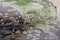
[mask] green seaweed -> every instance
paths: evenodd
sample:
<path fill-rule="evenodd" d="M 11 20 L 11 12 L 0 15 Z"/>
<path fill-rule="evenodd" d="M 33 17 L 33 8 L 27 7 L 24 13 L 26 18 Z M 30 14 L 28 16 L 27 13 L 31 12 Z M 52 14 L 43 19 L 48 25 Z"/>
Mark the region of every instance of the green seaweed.
<path fill-rule="evenodd" d="M 18 0 L 3 0 L 7 2 L 14 1 L 20 1 Z"/>
<path fill-rule="evenodd" d="M 27 5 L 28 4 L 28 0 L 4 0 L 7 2 L 16 1 L 16 4 L 19 5 Z"/>
<path fill-rule="evenodd" d="M 46 24 L 46 20 L 44 15 L 43 17 L 40 13 L 40 10 L 31 10 L 33 11 L 29 11 L 28 10 L 27 15 L 32 14 L 33 16 L 32 18 L 31 16 L 30 22 L 36 25 L 40 24 L 38 25 L 42 24 L 44 27 Z M 29 16 L 27 19 L 30 18 Z"/>
<path fill-rule="evenodd" d="M 27 5 L 28 3 L 28 1 L 26 0 L 19 0 L 21 1 L 17 1 L 16 4 L 19 5 Z"/>

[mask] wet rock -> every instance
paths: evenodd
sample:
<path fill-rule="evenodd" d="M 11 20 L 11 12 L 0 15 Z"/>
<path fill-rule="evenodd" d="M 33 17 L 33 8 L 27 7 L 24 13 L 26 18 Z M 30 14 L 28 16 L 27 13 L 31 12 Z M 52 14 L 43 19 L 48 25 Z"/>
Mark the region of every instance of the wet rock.
<path fill-rule="evenodd" d="M 16 36 L 14 35 L 14 37 L 11 36 L 12 35 L 12 30 L 13 32 L 16 32 L 18 29 L 19 31 L 23 31 L 26 30 L 21 25 L 16 25 L 15 24 L 11 26 L 9 25 L 9 26 L 6 26 L 6 27 L 4 26 L 4 27 L 2 27 L 0 29 L 1 30 L 0 40 L 58 40 L 58 38 L 56 38 L 56 35 L 60 38 L 60 35 L 59 34 L 60 31 L 58 30 L 58 31 L 56 31 L 56 35 L 54 34 L 54 35 L 49 35 L 49 33 L 44 33 L 44 30 L 42 30 L 42 29 L 38 28 L 37 29 L 34 29 L 32 28 L 30 30 L 28 30 L 29 34 L 26 35 Z M 11 7 L 10 6 L 0 6 L 0 12 L 2 12 L 0 13 L 1 15 L 0 18 L 2 18 L 3 20 L 0 19 L 0 21 L 2 21 L 2 22 L 0 22 L 0 24 L 4 24 L 3 22 L 5 22 L 5 23 L 10 23 L 10 20 L 8 20 L 10 17 L 14 17 L 17 20 L 18 23 L 23 24 L 24 23 L 24 19 L 20 18 L 21 17 L 20 12 L 17 11 L 18 11 Z M 54 10 L 52 13 L 54 13 L 55 16 L 55 8 L 54 8 L 54 5 L 51 4 L 50 2 L 48 2 L 47 0 L 34 0 L 37 1 L 38 3 L 40 3 L 39 5 L 41 4 L 41 6 L 40 5 L 38 9 L 41 7 L 42 9 L 44 5 L 44 7 L 47 7 L 50 8 L 50 10 Z M 49 17 L 46 19 L 51 20 L 52 17 Z M 51 23 L 49 25 L 51 25 L 51 26 L 55 24 Z M 35 8 L 33 7 L 34 9 L 37 9 L 36 7 L 38 6 L 36 6 L 37 4 L 36 5 L 34 4 L 36 6 Z M 29 8 L 28 6 L 27 9 L 29 9 L 30 11 L 31 7 Z M 48 39 L 52 37 L 52 38 L 55 37 L 54 39 Z M 55 25 L 55 27 L 58 27 L 58 25 Z M 5 16 L 2 16 L 2 15 L 5 15 Z M 8 17 L 6 15 L 8 15 Z M 47 38 L 45 38 L 47 36 Z M 11 11 L 11 10 L 13 10 Z M 9 13 L 7 14 L 7 13 Z M 15 15 L 15 14 L 17 14 Z M 19 20 L 19 19 L 21 19 Z M 4 21 L 4 20 L 6 20 Z M 50 22 L 52 22 L 50 21 Z M 13 29 L 15 29 L 13 30 Z M 3 37 L 1 38 L 1 37 Z M 49 3 L 50 3 L 50 4 Z M 8 4 L 9 5 L 9 4 Z M 13 5 L 12 5 L 13 6 Z M 18 9 L 19 9 L 19 8 Z M 14 11 L 15 10 L 15 11 Z M 24 10 L 25 11 L 25 10 Z M 53 16 L 53 15 L 52 15 Z M 4 18 L 5 17 L 5 18 Z M 17 17 L 17 18 L 16 17 Z M 20 21 L 20 22 L 19 22 Z M 54 33 L 54 32 L 53 32 Z M 3 35 L 4 34 L 4 35 Z M 45 39 L 44 38 L 45 38 Z"/>

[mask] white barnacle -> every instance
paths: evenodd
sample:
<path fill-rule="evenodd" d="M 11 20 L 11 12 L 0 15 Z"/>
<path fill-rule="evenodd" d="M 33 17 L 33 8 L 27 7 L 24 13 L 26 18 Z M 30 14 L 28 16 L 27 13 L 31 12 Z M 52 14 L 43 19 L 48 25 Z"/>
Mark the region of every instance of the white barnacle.
<path fill-rule="evenodd" d="M 27 32 L 25 31 L 22 33 L 27 34 Z"/>
<path fill-rule="evenodd" d="M 1 16 L 4 14 L 0 13 Z"/>
<path fill-rule="evenodd" d="M 10 17 L 10 19 L 11 19 L 15 17 Z"/>
<path fill-rule="evenodd" d="M 14 13 L 17 14 L 19 13 Z"/>
<path fill-rule="evenodd" d="M 12 22 L 16 22 L 16 19 L 14 17 L 10 17 L 10 19 Z"/>
<path fill-rule="evenodd" d="M 8 13 L 4 13 L 6 15 L 10 15 Z"/>
<path fill-rule="evenodd" d="M 17 9 L 15 9 L 9 9 L 6 11 L 13 11 Z"/>
<path fill-rule="evenodd" d="M 20 34 L 20 31 L 18 30 L 17 29 L 16 34 Z"/>
<path fill-rule="evenodd" d="M 0 23 L 3 24 L 4 24 L 4 22 Z"/>
<path fill-rule="evenodd" d="M 16 21 L 19 22 L 19 20 Z"/>
<path fill-rule="evenodd" d="M 14 18 L 17 19 L 18 19 L 18 17 Z"/>
<path fill-rule="evenodd" d="M 46 39 L 47 39 L 47 37 L 43 38 Z"/>
<path fill-rule="evenodd" d="M 0 20 L 1 21 L 3 21 L 3 19 Z"/>
<path fill-rule="evenodd" d="M 4 17 L 8 17 L 7 14 L 6 16 L 2 16 Z"/>
<path fill-rule="evenodd" d="M 19 18 L 21 17 L 20 15 Z"/>

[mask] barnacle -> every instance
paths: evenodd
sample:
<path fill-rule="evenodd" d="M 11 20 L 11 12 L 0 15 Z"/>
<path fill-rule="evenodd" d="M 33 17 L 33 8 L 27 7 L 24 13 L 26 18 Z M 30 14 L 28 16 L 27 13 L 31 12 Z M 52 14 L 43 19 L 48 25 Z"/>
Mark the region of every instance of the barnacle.
<path fill-rule="evenodd" d="M 0 30 L 1 38 L 3 38 L 8 35 L 11 35 L 12 39 L 13 38 L 16 36 L 21 34 L 22 33 L 26 34 L 28 29 L 29 29 L 29 24 L 31 23 L 25 22 L 20 13 L 21 12 L 19 12 L 13 8 L 9 6 L 3 7 L 5 6 L 0 6 Z M 8 14 L 8 15 L 7 16 L 7 14 Z"/>
<path fill-rule="evenodd" d="M 7 1 L 4 0 L 4 1 L 1 1 L 2 6 L 0 6 L 0 40 L 21 40 L 22 39 L 22 40 L 32 40 L 33 37 L 33 40 L 37 40 L 38 39 L 41 40 L 41 38 L 42 38 L 42 40 L 44 40 L 44 37 L 43 38 L 41 37 L 40 33 L 43 34 L 42 36 L 44 36 L 44 34 L 47 35 L 45 33 L 47 30 L 51 28 L 51 26 L 50 25 L 53 24 L 54 19 L 56 21 L 57 17 L 55 17 L 56 16 L 56 7 L 52 3 L 47 0 L 7 0 Z M 20 12 L 17 11 L 17 10 L 14 9 L 13 7 L 17 8 Z M 48 40 L 50 40 L 48 36 Z M 13 7 L 10 7 L 10 6 L 13 6 Z M 50 31 L 46 33 L 49 33 Z M 30 35 L 32 38 L 30 38 Z M 27 39 L 27 37 L 29 37 L 28 39 Z M 9 1 L 7 2 L 7 1 Z M 6 5 L 7 4 L 7 6 Z M 16 5 L 16 4 L 18 4 Z M 47 29 L 47 28 L 49 28 Z M 22 34 L 24 34 L 22 35 Z M 22 36 L 24 36 L 22 37 Z M 28 36 L 26 37 L 26 36 Z M 54 38 L 54 36 L 53 37 Z M 20 39 L 20 38 L 22 38 Z M 24 38 L 26 38 L 24 39 Z M 5 3 L 6 3 L 6 4 Z M 11 4 L 10 4 L 11 3 Z M 4 5 L 5 4 L 5 5 Z M 27 5 L 28 4 L 28 5 Z M 8 6 L 9 5 L 9 6 Z M 21 13 L 21 14 L 20 14 Z M 21 14 L 22 14 L 22 15 Z M 54 22 L 55 23 L 55 22 Z M 46 24 L 47 24 L 47 25 Z M 46 25 L 46 26 L 45 26 Z M 42 27 L 42 28 L 41 27 Z M 53 28 L 53 27 L 52 27 Z M 46 28 L 46 29 L 45 28 Z M 28 34 L 27 33 L 28 33 Z M 26 34 L 27 34 L 27 35 Z M 49 35 L 48 35 L 49 36 Z M 36 38 L 35 37 L 36 37 Z"/>

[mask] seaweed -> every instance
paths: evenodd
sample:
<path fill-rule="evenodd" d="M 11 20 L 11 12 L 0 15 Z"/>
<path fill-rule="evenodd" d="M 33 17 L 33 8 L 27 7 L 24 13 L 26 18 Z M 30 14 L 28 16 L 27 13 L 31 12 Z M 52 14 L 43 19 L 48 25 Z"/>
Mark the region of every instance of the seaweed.
<path fill-rule="evenodd" d="M 27 5 L 29 3 L 28 0 L 4 0 L 7 2 L 16 1 L 16 3 L 14 4 L 21 5 Z"/>
<path fill-rule="evenodd" d="M 28 3 L 28 1 L 26 0 L 19 0 L 21 1 L 17 1 L 16 4 L 19 5 L 27 5 Z"/>
<path fill-rule="evenodd" d="M 26 17 L 24 18 L 28 18 L 25 20 L 28 20 L 29 18 L 29 20 L 32 24 L 36 25 L 40 24 L 38 25 L 42 24 L 44 27 L 46 25 L 46 21 L 45 16 L 42 16 L 40 12 L 40 10 L 31 10 L 33 11 L 28 11 L 27 14 L 28 16 L 23 15 Z M 46 15 L 47 15 L 47 14 L 46 13 Z"/>

